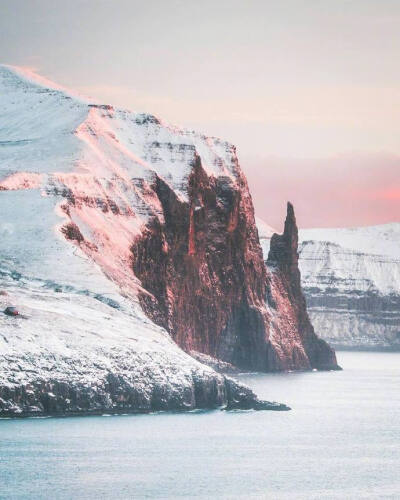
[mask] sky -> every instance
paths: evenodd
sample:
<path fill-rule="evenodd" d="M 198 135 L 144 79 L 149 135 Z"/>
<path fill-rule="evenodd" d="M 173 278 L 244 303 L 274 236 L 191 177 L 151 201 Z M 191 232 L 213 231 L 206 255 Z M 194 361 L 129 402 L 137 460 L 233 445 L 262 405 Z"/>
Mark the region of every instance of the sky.
<path fill-rule="evenodd" d="M 400 1 L 394 0 L 184 0 L 0 0 L 0 62 L 29 67 L 57 82 L 111 104 L 155 114 L 170 122 L 224 138 L 236 145 L 241 165 L 247 176 L 258 216 L 281 230 L 287 199 L 294 203 L 299 224 L 303 227 L 368 225 L 400 220 Z"/>

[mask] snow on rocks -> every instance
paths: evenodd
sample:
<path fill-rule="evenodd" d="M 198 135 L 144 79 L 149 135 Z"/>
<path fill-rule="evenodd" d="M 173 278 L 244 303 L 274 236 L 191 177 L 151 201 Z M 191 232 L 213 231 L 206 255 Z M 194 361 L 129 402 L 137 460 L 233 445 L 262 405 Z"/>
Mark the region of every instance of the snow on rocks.
<path fill-rule="evenodd" d="M 0 416 L 23 416 L 35 414 L 120 413 L 164 410 L 186 410 L 198 408 L 240 408 L 242 401 L 245 408 L 266 409 L 284 409 L 280 406 L 259 401 L 252 392 L 195 360 L 180 349 L 163 329 L 150 322 L 132 302 L 117 295 L 118 301 L 108 296 L 63 284 L 65 291 L 59 291 L 60 286 L 55 283 L 21 274 L 5 266 L 0 269 L 2 285 L 7 293 L 0 296 L 0 308 L 4 309 L 11 303 L 16 303 L 23 316 L 14 318 L 4 314 L 0 315 Z"/>
<path fill-rule="evenodd" d="M 195 360 L 181 350 L 163 329 L 155 325 L 144 314 L 136 297 L 142 285 L 132 272 L 131 243 L 150 217 L 163 218 L 160 202 L 150 187 L 156 178 L 162 178 L 184 201 L 187 197 L 187 181 L 192 161 L 200 155 L 209 175 L 235 179 L 236 165 L 233 146 L 219 140 L 169 126 L 152 116 L 114 109 L 75 95 L 24 70 L 0 66 L 0 106 L 2 113 L 0 128 L 0 310 L 15 304 L 21 314 L 15 318 L 0 313 L 0 415 L 10 415 L 135 412 L 143 411 L 225 407 L 267 409 L 288 409 L 281 406 L 259 401 L 252 392 Z"/>
<path fill-rule="evenodd" d="M 237 166 L 234 147 L 227 142 L 168 125 L 152 115 L 132 112 L 94 103 L 23 69 L 0 66 L 0 106 L 2 110 L 2 122 L 0 132 L 0 190 L 37 189 L 41 197 L 51 197 L 56 204 L 57 215 L 78 226 L 85 240 L 79 241 L 81 250 L 96 262 L 108 277 L 119 284 L 127 295 L 136 295 L 138 282 L 126 272 L 131 264 L 131 244 L 150 217 L 158 217 L 163 223 L 163 215 L 159 200 L 150 186 L 158 176 L 183 200 L 187 199 L 187 180 L 196 157 L 201 156 L 203 168 L 211 175 L 227 177 L 235 180 Z M 59 219 L 58 232 L 64 224 Z"/>
<path fill-rule="evenodd" d="M 344 229 L 307 229 L 301 231 L 300 262 L 304 287 L 311 318 L 318 332 L 331 343 L 339 347 L 346 347 L 400 349 L 400 222 L 375 226 Z"/>

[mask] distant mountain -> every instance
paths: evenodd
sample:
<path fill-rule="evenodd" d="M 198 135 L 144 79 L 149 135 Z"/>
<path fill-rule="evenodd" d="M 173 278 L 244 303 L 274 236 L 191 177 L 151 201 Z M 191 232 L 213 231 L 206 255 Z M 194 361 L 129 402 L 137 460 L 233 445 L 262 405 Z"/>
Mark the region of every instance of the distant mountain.
<path fill-rule="evenodd" d="M 400 349 L 400 222 L 374 226 L 344 229 L 332 229 L 328 228 L 300 230 L 299 261 L 303 289 L 306 297 L 309 314 L 316 331 L 323 338 L 336 347 L 363 348 L 379 348 Z M 263 245 L 268 247 L 269 238 L 265 237 Z"/>
<path fill-rule="evenodd" d="M 271 281 L 264 263 L 255 224 L 253 204 L 233 146 L 225 141 L 166 124 L 155 116 L 122 110 L 87 100 L 23 70 L 0 66 L 0 306 L 14 306 L 21 313 L 15 317 L 0 313 L 0 414 L 132 411 L 226 407 L 261 407 L 281 409 L 279 405 L 260 403 L 252 392 L 185 354 L 199 352 L 246 369 L 272 370 L 337 367 L 334 352 L 316 337 L 314 346 L 293 326 L 287 338 L 283 329 L 272 329 L 280 312 L 267 302 Z M 293 244 L 285 239 L 281 250 L 293 252 Z M 279 283 L 286 279 L 284 267 L 277 274 Z"/>
<path fill-rule="evenodd" d="M 338 347 L 387 348 L 400 349 L 400 222 L 376 226 L 347 229 L 313 229 L 301 231 L 300 264 L 303 280 L 303 285 L 311 318 L 318 333 Z"/>

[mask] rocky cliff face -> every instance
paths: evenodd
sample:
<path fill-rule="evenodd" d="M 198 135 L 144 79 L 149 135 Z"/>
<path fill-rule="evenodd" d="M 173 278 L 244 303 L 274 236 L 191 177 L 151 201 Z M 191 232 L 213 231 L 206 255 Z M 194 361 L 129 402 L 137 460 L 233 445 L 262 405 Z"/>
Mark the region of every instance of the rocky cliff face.
<path fill-rule="evenodd" d="M 336 357 L 333 349 L 324 341 L 318 338 L 308 316 L 306 304 L 301 285 L 301 279 L 298 262 L 298 231 L 293 206 L 288 202 L 286 219 L 283 235 L 273 234 L 270 240 L 268 256 L 266 261 L 267 271 L 267 300 L 271 320 L 270 339 L 278 353 L 282 363 L 286 369 L 302 368 L 333 369 L 337 368 Z"/>
<path fill-rule="evenodd" d="M 237 178 L 233 181 L 225 177 L 209 177 L 202 167 L 201 159 L 196 156 L 188 182 L 188 201 L 183 201 L 160 179 L 156 179 L 153 188 L 159 200 L 164 214 L 163 223 L 157 218 L 152 219 L 132 247 L 134 272 L 146 290 L 139 295 L 143 308 L 153 321 L 168 330 L 177 343 L 185 350 L 204 353 L 244 369 L 267 371 L 294 369 L 336 369 L 337 365 L 334 351 L 315 334 L 307 313 L 305 300 L 301 289 L 297 250 L 298 238 L 293 208 L 289 203 L 284 235 L 272 236 L 270 255 L 265 268 L 254 220 L 254 211 L 246 182 L 232 150 Z"/>
<path fill-rule="evenodd" d="M 378 226 L 349 229 L 307 229 L 300 232 L 301 242 L 299 250 L 303 285 L 312 322 L 321 336 L 335 346 L 343 348 L 380 349 L 400 349 L 400 224 L 394 223 Z"/>
<path fill-rule="evenodd" d="M 208 176 L 203 167 L 200 157 L 195 157 L 192 170 L 188 180 L 188 201 L 181 201 L 166 183 L 157 178 L 154 189 L 160 201 L 165 220 L 161 224 L 158 218 L 150 221 L 145 230 L 132 247 L 134 272 L 148 293 L 141 293 L 141 304 L 153 321 L 167 329 L 178 344 L 187 351 L 198 351 L 231 363 L 242 368 L 264 370 L 268 369 L 267 316 L 265 306 L 266 281 L 263 260 L 254 221 L 253 208 L 246 181 L 238 166 L 233 147 L 231 153 L 235 166 L 236 178 Z"/>

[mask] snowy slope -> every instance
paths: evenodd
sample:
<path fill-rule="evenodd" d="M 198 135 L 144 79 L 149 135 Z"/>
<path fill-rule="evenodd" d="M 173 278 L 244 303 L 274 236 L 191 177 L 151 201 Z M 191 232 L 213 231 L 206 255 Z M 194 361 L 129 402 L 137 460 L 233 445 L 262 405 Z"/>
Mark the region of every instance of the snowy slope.
<path fill-rule="evenodd" d="M 187 195 L 187 177 L 196 155 L 200 156 L 205 167 L 211 175 L 234 179 L 235 175 L 234 148 L 226 142 L 166 125 L 153 116 L 121 110 L 91 102 L 21 69 L 0 66 L 0 310 L 15 304 L 22 315 L 15 319 L 0 313 L 0 412 L 27 414 L 34 412 L 148 411 L 154 409 L 209 407 L 231 404 L 232 398 L 256 401 L 247 389 L 242 389 L 181 351 L 162 328 L 156 326 L 142 312 L 137 296 L 140 284 L 131 271 L 131 243 L 150 216 L 163 217 L 158 201 L 148 186 L 156 173 L 184 199 Z"/>
<path fill-rule="evenodd" d="M 366 254 L 383 255 L 397 259 L 400 257 L 400 222 L 394 222 L 380 225 L 350 228 L 331 228 L 309 229 L 304 229 L 300 231 L 302 241 L 310 240 L 313 241 L 328 241 L 349 249 Z"/>
<path fill-rule="evenodd" d="M 331 230 L 302 230 L 300 234 L 302 239 L 301 252 L 301 266 L 304 282 L 309 286 L 315 285 L 329 287 L 335 281 L 335 286 L 344 291 L 350 291 L 355 289 L 366 292 L 375 292 L 383 295 L 400 294 L 400 224 L 393 223 L 386 225 L 355 229 Z"/>
<path fill-rule="evenodd" d="M 302 278 L 311 317 L 317 330 L 336 346 L 400 348 L 400 222 L 377 226 L 343 229 L 309 229 L 301 231 L 300 263 Z"/>
<path fill-rule="evenodd" d="M 136 286 L 125 273 L 129 263 L 131 242 L 150 215 L 156 214 L 162 218 L 159 200 L 154 197 L 148 186 L 156 174 L 172 187 L 182 198 L 186 199 L 187 179 L 196 155 L 201 157 L 203 167 L 214 176 L 235 177 L 234 147 L 216 138 L 211 138 L 164 124 L 154 116 L 130 112 L 92 103 L 62 90 L 45 88 L 22 70 L 0 66 L 0 106 L 2 113 L 0 144 L 0 188 L 20 190 L 33 189 L 41 196 L 55 196 L 52 202 L 61 200 L 60 194 L 72 198 L 73 207 L 59 206 L 60 211 L 68 209 L 67 218 L 78 224 L 87 243 L 86 251 L 102 268 L 107 275 L 125 286 L 131 293 Z"/>

